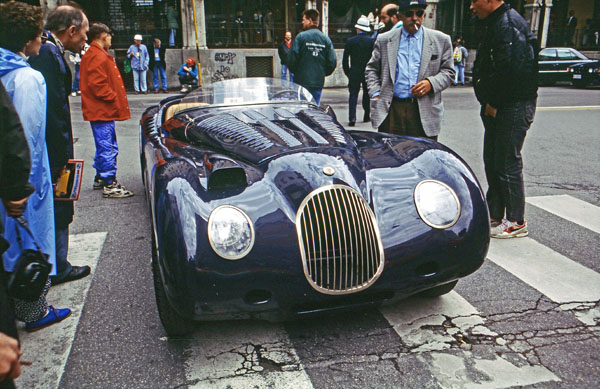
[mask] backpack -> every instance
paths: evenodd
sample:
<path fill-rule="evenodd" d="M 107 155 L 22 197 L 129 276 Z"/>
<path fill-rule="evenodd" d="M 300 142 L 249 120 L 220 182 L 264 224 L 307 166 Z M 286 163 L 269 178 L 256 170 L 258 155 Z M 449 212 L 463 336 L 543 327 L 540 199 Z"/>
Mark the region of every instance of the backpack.
<path fill-rule="evenodd" d="M 458 46 L 454 49 L 453 54 L 454 61 L 457 65 L 458 64 L 462 63 L 462 50 L 460 46 Z"/>

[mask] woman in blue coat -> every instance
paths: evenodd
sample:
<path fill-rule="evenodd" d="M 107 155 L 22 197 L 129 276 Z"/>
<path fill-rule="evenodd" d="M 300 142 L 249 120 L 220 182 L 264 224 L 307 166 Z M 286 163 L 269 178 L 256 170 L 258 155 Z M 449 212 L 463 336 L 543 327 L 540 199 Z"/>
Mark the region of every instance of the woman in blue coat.
<path fill-rule="evenodd" d="M 36 189 L 27 202 L 24 214 L 30 225 L 31 230 L 42 251 L 48 255 L 53 267 L 51 275 L 56 274 L 54 224 L 53 191 L 45 137 L 46 99 L 46 85 L 42 74 L 30 67 L 25 58 L 29 56 L 38 54 L 41 44 L 41 31 L 43 16 L 40 8 L 21 3 L 6 3 L 0 5 L 0 79 L 10 97 L 23 125 L 29 146 L 31 159 L 31 171 L 29 181 Z M 34 302 L 15 300 L 15 312 L 18 319 L 25 322 L 27 330 L 34 331 L 60 321 L 72 314 L 69 309 L 56 309 L 47 304 L 45 296 L 50 286 L 49 281 L 39 300 Z M 4 207 L 0 206 L 0 212 L 5 228 L 4 237 L 11 245 L 2 257 L 5 271 L 12 271 L 21 252 L 17 237 L 18 225 L 13 218 L 7 217 Z M 19 230 L 24 248 L 36 249 L 32 239 L 25 231 Z"/>

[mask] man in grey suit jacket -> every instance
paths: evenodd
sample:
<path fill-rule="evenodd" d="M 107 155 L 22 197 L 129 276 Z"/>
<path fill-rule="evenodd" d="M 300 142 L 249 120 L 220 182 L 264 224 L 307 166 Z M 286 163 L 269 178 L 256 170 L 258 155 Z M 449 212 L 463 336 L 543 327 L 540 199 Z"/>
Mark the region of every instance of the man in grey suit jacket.
<path fill-rule="evenodd" d="M 444 33 L 422 27 L 422 23 L 425 16 L 426 0 L 399 0 L 398 5 L 403 27 L 388 32 L 377 37 L 372 55 L 365 71 L 365 75 L 371 99 L 371 118 L 372 126 L 380 131 L 403 135 L 427 137 L 437 140 L 444 112 L 441 94 L 453 81 L 455 74 L 453 63 L 451 38 Z"/>

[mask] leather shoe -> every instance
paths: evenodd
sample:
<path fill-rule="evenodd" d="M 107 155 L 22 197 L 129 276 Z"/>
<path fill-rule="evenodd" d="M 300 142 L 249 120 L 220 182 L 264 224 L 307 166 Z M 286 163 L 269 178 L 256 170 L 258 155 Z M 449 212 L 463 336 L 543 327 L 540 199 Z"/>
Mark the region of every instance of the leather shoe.
<path fill-rule="evenodd" d="M 53 276 L 51 282 L 53 286 L 83 278 L 90 274 L 91 270 L 89 266 L 73 266 L 70 272 L 61 278 L 57 279 Z"/>
<path fill-rule="evenodd" d="M 355 126 L 355 122 L 354 121 L 350 121 L 348 125 L 350 127 L 354 127 Z"/>

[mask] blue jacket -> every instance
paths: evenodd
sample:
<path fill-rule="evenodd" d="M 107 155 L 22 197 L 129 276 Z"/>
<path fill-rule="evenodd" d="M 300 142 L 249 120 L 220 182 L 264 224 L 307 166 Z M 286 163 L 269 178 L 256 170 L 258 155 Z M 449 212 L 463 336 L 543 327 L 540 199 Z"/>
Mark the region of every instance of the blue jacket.
<path fill-rule="evenodd" d="M 365 68 L 371 57 L 374 44 L 374 40 L 369 32 L 363 32 L 347 39 L 343 54 L 342 64 L 345 75 L 349 78 L 350 84 L 354 84 L 359 83 L 365 80 Z"/>
<path fill-rule="evenodd" d="M 198 68 L 199 67 L 195 66 L 189 70 L 191 71 L 187 72 L 184 69 L 184 67 L 188 65 L 185 63 L 181 65 L 177 73 L 179 77 L 191 76 L 196 79 L 198 78 Z"/>
<path fill-rule="evenodd" d="M 53 195 L 51 175 L 45 138 L 46 120 L 46 84 L 41 73 L 32 69 L 25 59 L 10 51 L 0 48 L 0 79 L 12 101 L 16 111 L 19 116 L 27 138 L 31 157 L 31 169 L 29 182 L 34 185 L 35 191 L 30 197 L 27 203 L 24 214 L 29 222 L 30 228 L 43 252 L 49 255 L 50 260 L 53 265 L 52 275 L 55 275 L 55 245 Z M 0 215 L 4 223 L 5 229 L 4 237 L 10 242 L 10 248 L 3 254 L 4 268 L 11 272 L 21 251 L 17 239 L 16 231 L 17 225 L 13 218 L 7 217 L 4 207 L 0 204 Z M 25 231 L 20 230 L 24 248 L 35 248 L 31 238 Z"/>
<path fill-rule="evenodd" d="M 130 46 L 127 52 L 127 55 L 130 60 L 131 66 L 133 70 L 142 71 L 147 71 L 149 64 L 149 54 L 147 48 L 143 43 L 139 47 L 134 44 Z M 133 53 L 133 56 L 129 56 Z"/>

